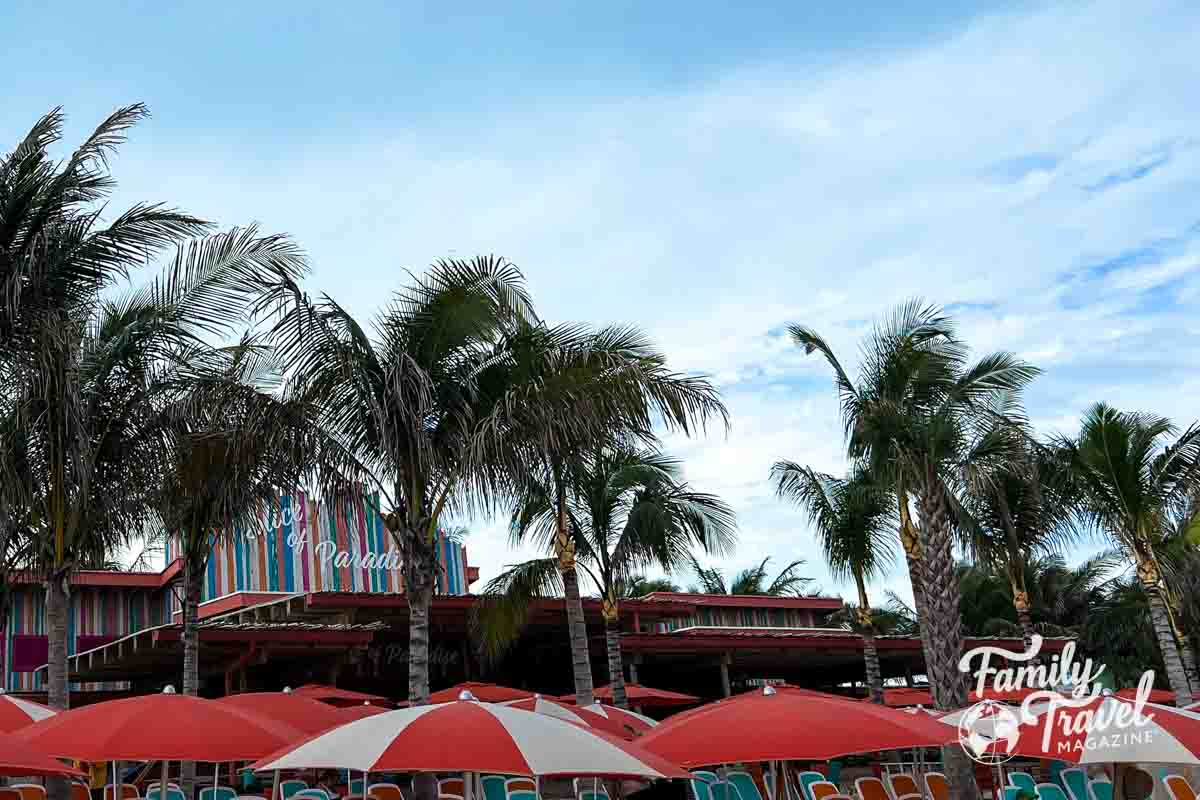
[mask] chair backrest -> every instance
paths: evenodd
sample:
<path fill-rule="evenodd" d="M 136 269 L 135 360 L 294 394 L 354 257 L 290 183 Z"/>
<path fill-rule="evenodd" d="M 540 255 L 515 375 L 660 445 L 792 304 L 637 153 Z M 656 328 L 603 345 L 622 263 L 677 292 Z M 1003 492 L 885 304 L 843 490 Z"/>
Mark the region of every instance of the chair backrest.
<path fill-rule="evenodd" d="M 826 782 L 826 776 L 820 772 L 814 771 L 806 771 L 799 773 L 796 779 L 800 792 L 801 800 L 813 800 L 810 789 L 811 785 L 816 782 Z"/>
<path fill-rule="evenodd" d="M 928 797 L 932 800 L 949 800 L 950 796 L 949 787 L 948 783 L 944 774 L 932 771 L 925 773 L 924 778 Z"/>
<path fill-rule="evenodd" d="M 186 800 L 184 792 L 177 786 L 172 784 L 168 784 L 166 795 L 166 800 Z M 144 800 L 162 800 L 160 787 L 156 786 L 148 790 Z"/>
<path fill-rule="evenodd" d="M 279 782 L 278 792 L 280 800 L 290 800 L 291 797 L 298 792 L 309 788 L 305 781 L 292 779 L 288 779 Z"/>
<path fill-rule="evenodd" d="M 1017 800 L 1019 793 L 1023 791 L 1021 788 L 1010 784 L 1008 784 L 1002 787 L 1003 793 L 1002 800 Z"/>
<path fill-rule="evenodd" d="M 1174 800 L 1196 800 L 1197 796 L 1187 780 L 1184 776 L 1177 774 L 1171 774 L 1166 776 L 1162 780 L 1164 785 Z"/>
<path fill-rule="evenodd" d="M 405 800 L 404 794 L 398 785 L 394 783 L 375 783 L 368 786 L 368 800 Z M 505 800 L 503 777 L 499 776 L 484 776 L 482 780 L 484 785 L 485 800 Z M 498 779 L 499 793 L 494 798 L 487 793 L 489 778 L 494 782 Z"/>
<path fill-rule="evenodd" d="M 114 788 L 117 790 L 116 795 L 119 800 L 137 800 L 140 796 L 138 789 L 134 784 L 122 783 L 116 787 L 109 785 L 104 786 L 103 800 L 113 800 L 114 792 Z"/>
<path fill-rule="evenodd" d="M 726 774 L 726 779 L 736 787 L 741 800 L 763 800 L 757 785 L 752 777 L 749 773 L 742 771 L 731 771 Z"/>
<path fill-rule="evenodd" d="M 866 776 L 855 779 L 855 787 L 861 800 L 891 800 L 890 796 L 887 791 L 882 781 L 878 778 L 871 776 Z"/>
<path fill-rule="evenodd" d="M 0 787 L 0 800 L 21 800 L 21 796 L 19 792 L 9 787 Z"/>
<path fill-rule="evenodd" d="M 484 797 L 484 800 L 507 800 L 507 793 L 505 787 L 506 778 L 501 775 L 483 775 L 480 779 Z M 397 798 L 379 798 L 376 800 L 398 800 Z"/>
<path fill-rule="evenodd" d="M 911 795 L 921 796 L 921 791 L 914 777 L 906 773 L 896 773 L 888 775 L 888 779 L 892 794 L 895 798 L 899 798 Z"/>
<path fill-rule="evenodd" d="M 510 792 L 508 795 L 509 800 L 538 800 L 536 791 L 523 789 Z"/>
<path fill-rule="evenodd" d="M 348 794 L 352 795 L 361 796 L 363 792 L 364 780 L 362 777 L 348 780 L 347 785 Z"/>
<path fill-rule="evenodd" d="M 511 800 L 513 793 L 522 791 L 531 792 L 536 796 L 537 792 L 537 786 L 536 782 L 529 778 L 522 777 L 508 778 L 505 783 L 506 792 Z"/>
<path fill-rule="evenodd" d="M 1069 794 L 1071 800 L 1090 800 L 1088 793 L 1088 778 L 1085 770 L 1077 767 L 1063 768 L 1059 773 L 1059 778 Z"/>
<path fill-rule="evenodd" d="M 1088 789 L 1091 800 L 1113 800 L 1113 786 L 1110 781 L 1101 779 L 1089 781 Z"/>
<path fill-rule="evenodd" d="M 830 782 L 840 786 L 840 780 L 842 769 L 842 761 L 838 760 L 832 760 L 827 762 L 826 779 Z"/>
<path fill-rule="evenodd" d="M 438 781 L 438 793 L 439 797 L 465 797 L 465 784 L 463 778 L 450 778 Z"/>
<path fill-rule="evenodd" d="M 1006 774 L 1008 783 L 1032 794 L 1036 794 L 1037 788 L 1037 782 L 1033 776 L 1027 772 L 1017 771 L 1007 771 Z"/>
<path fill-rule="evenodd" d="M 15 784 L 10 787 L 18 792 L 22 800 L 46 800 L 46 792 L 45 787 L 37 784 Z"/>
<path fill-rule="evenodd" d="M 689 782 L 694 800 L 712 800 L 710 788 L 711 783 L 718 779 L 715 774 L 707 771 L 698 770 L 692 772 L 693 777 Z"/>
<path fill-rule="evenodd" d="M 1038 783 L 1036 786 L 1037 797 L 1041 800 L 1068 800 L 1067 794 L 1060 785 L 1053 783 Z"/>
<path fill-rule="evenodd" d="M 319 788 L 307 788 L 299 791 L 292 795 L 293 800 L 332 800 L 328 792 Z"/>
<path fill-rule="evenodd" d="M 237 800 L 265 800 L 267 799 L 261 796 L 247 795 L 239 795 Z"/>
<path fill-rule="evenodd" d="M 91 800 L 90 789 L 87 785 L 76 781 L 72 781 L 70 787 L 70 796 L 71 800 Z"/>
<path fill-rule="evenodd" d="M 201 790 L 199 794 L 199 800 L 237 800 L 237 794 L 235 790 L 230 787 L 222 786 L 217 786 L 213 787 L 207 787 Z"/>
<path fill-rule="evenodd" d="M 712 800 L 741 800 L 740 793 L 735 785 L 727 780 L 720 779 L 709 785 L 709 788 Z"/>
<path fill-rule="evenodd" d="M 808 788 L 813 800 L 825 800 L 839 794 L 839 787 L 829 781 L 821 780 L 809 784 Z"/>

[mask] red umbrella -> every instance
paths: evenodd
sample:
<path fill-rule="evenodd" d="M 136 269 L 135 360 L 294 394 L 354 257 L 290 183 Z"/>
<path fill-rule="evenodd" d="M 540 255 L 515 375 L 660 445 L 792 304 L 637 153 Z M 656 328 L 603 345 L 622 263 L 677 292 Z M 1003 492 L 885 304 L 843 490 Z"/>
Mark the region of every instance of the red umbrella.
<path fill-rule="evenodd" d="M 42 775 L 60 775 L 74 777 L 86 777 L 84 772 L 66 765 L 52 757 L 38 751 L 27 743 L 9 734 L 0 734 L 0 775 L 11 776 Z"/>
<path fill-rule="evenodd" d="M 502 705 L 509 707 L 544 714 L 595 729 L 626 740 L 632 740 L 637 735 L 627 729 L 619 722 L 593 710 L 570 706 L 559 701 L 536 695 L 532 698 L 507 702 Z"/>
<path fill-rule="evenodd" d="M 311 735 L 328 729 L 346 721 L 337 707 L 306 697 L 299 696 L 291 691 L 248 693 L 228 696 L 215 702 L 242 709 L 270 720 L 290 726 L 304 735 Z"/>
<path fill-rule="evenodd" d="M 290 726 L 265 718 L 234 705 L 177 694 L 169 688 L 162 693 L 108 701 L 67 711 L 24 728 L 13 735 L 36 749 L 56 756 L 90 762 L 179 760 L 225 762 L 259 758 L 303 737 L 301 732 Z"/>
<path fill-rule="evenodd" d="M 585 776 L 651 779 L 688 777 L 681 769 L 633 744 L 551 716 L 524 711 L 497 704 L 464 700 L 402 709 L 351 722 L 311 738 L 255 763 L 254 770 L 347 768 L 359 772 L 470 772 L 525 776 Z"/>
<path fill-rule="evenodd" d="M 444 703 L 457 701 L 464 691 L 468 692 L 476 699 L 484 702 L 499 703 L 530 698 L 536 696 L 534 692 L 502 686 L 490 683 L 469 681 L 432 693 L 430 700 L 430 704 Z"/>
<path fill-rule="evenodd" d="M 637 741 L 640 745 L 668 760 L 688 768 L 713 764 L 783 760 L 828 760 L 841 755 L 911 747 L 938 746 L 957 741 L 957 729 L 919 715 L 911 715 L 876 705 L 777 691 L 769 689 L 710 704 L 694 712 L 668 719 Z"/>
<path fill-rule="evenodd" d="M 631 711 L 614 706 L 596 703 L 583 709 L 607 718 L 617 723 L 627 733 L 623 738 L 633 739 L 644 734 L 659 724 L 656 720 Z"/>
<path fill-rule="evenodd" d="M 668 707 L 690 705 L 700 702 L 700 698 L 690 695 L 647 687 L 632 683 L 627 683 L 625 687 L 627 699 L 631 705 L 645 707 Z M 594 692 L 595 699 L 604 702 L 612 702 L 612 693 L 611 684 L 597 688 Z M 576 696 L 572 693 L 559 698 L 568 702 L 576 702 Z"/>
<path fill-rule="evenodd" d="M 356 705 L 364 702 L 368 703 L 385 705 L 389 703 L 388 699 L 382 696 L 342 689 L 335 687 L 316 684 L 307 684 L 293 690 L 292 694 L 317 700 L 335 705 Z"/>
<path fill-rule="evenodd" d="M 43 705 L 5 694 L 0 689 L 0 732 L 11 732 L 56 714 L 55 710 Z"/>
<path fill-rule="evenodd" d="M 364 704 L 353 706 L 344 706 L 336 708 L 335 711 L 341 719 L 342 723 L 386 713 L 389 709 L 364 703 Z"/>

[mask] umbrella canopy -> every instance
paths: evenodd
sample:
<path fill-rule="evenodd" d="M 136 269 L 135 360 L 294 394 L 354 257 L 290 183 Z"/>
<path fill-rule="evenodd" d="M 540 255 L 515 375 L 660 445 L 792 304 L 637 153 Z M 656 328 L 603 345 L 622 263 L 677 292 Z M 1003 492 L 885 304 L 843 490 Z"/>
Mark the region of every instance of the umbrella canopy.
<path fill-rule="evenodd" d="M 366 703 L 360 705 L 339 707 L 335 709 L 342 723 L 386 713 L 389 709 L 384 708 Z"/>
<path fill-rule="evenodd" d="M 430 703 L 435 704 L 457 701 L 463 692 L 469 692 L 474 699 L 485 702 L 499 703 L 535 697 L 535 693 L 524 690 L 483 682 L 468 681 L 430 694 Z"/>
<path fill-rule="evenodd" d="M 29 725 L 40 720 L 53 716 L 57 713 L 54 709 L 26 700 L 18 698 L 5 694 L 0 689 L 0 732 L 11 732 Z"/>
<path fill-rule="evenodd" d="M 509 701 L 502 704 L 508 707 L 544 714 L 576 724 L 591 728 L 628 740 L 634 739 L 635 734 L 627 730 L 618 722 L 594 711 L 567 705 L 559 701 L 536 695 L 534 697 L 521 700 Z"/>
<path fill-rule="evenodd" d="M 0 775 L 11 776 L 44 775 L 58 775 L 74 777 L 85 777 L 84 773 L 61 762 L 39 751 L 25 742 L 9 734 L 0 734 Z"/>
<path fill-rule="evenodd" d="M 553 717 L 504 706 L 465 700 L 396 710 L 345 724 L 266 758 L 254 765 L 255 770 L 347 768 L 357 771 L 410 772 L 474 772 L 526 776 L 588 776 L 650 779 L 687 777 L 680 769 L 632 744 Z"/>
<path fill-rule="evenodd" d="M 346 719 L 335 706 L 285 691 L 281 692 L 261 692 L 232 695 L 220 699 L 215 702 L 242 709 L 262 717 L 290 726 L 303 735 L 311 735 L 344 723 Z"/>
<path fill-rule="evenodd" d="M 637 741 L 642 747 L 686 768 L 726 763 L 783 760 L 824 760 L 848 754 L 926 746 L 940 746 L 957 740 L 957 730 L 938 721 L 875 705 L 766 689 L 713 704 L 665 721 Z"/>
<path fill-rule="evenodd" d="M 215 761 L 233 761 L 259 758 L 303 737 L 301 731 L 230 704 L 176 694 L 171 690 L 162 693 L 108 701 L 64 712 L 24 728 L 13 735 L 37 750 L 57 756 L 90 762 L 178 760 Z"/>
<path fill-rule="evenodd" d="M 918 705 L 901 709 L 904 713 L 924 715 L 935 719 L 945 716 L 946 712 L 928 708 L 923 705 Z"/>
<path fill-rule="evenodd" d="M 625 685 L 627 699 L 631 705 L 646 707 L 670 707 L 690 705 L 700 702 L 700 698 L 691 695 L 653 688 L 631 683 Z M 597 701 L 612 702 L 612 689 L 610 684 L 595 689 L 594 696 Z M 576 702 L 575 694 L 563 695 L 560 699 L 569 702 Z"/>
<path fill-rule="evenodd" d="M 291 694 L 341 706 L 367 703 L 385 705 L 389 704 L 388 698 L 382 696 L 342 689 L 335 687 L 317 684 L 307 684 L 294 689 Z"/>
<path fill-rule="evenodd" d="M 622 734 L 625 738 L 632 739 L 644 734 L 657 725 L 657 721 L 643 715 L 611 705 L 607 706 L 600 703 L 594 703 L 593 705 L 584 707 L 585 710 L 609 719 L 620 725 L 627 734 Z"/>
<path fill-rule="evenodd" d="M 1139 712 L 1136 701 L 1112 695 L 1100 695 L 1078 705 L 1051 703 L 1039 704 L 1033 720 L 1020 723 L 1010 737 L 999 739 L 992 744 L 992 749 L 1009 753 L 1055 759 L 1080 764 L 1119 762 L 1137 762 L 1192 765 L 1200 763 L 1200 714 L 1148 702 Z"/>

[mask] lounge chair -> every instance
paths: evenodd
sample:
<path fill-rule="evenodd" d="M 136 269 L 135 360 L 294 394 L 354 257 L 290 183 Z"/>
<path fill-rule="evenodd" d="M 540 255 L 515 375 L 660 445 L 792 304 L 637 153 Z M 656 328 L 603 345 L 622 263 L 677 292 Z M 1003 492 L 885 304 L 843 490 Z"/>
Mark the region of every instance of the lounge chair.
<path fill-rule="evenodd" d="M 114 800 L 114 790 L 118 800 L 139 800 L 140 794 L 135 784 L 123 783 L 115 787 L 112 785 L 105 785 L 103 795 L 103 800 Z"/>
<path fill-rule="evenodd" d="M 572 783 L 576 800 L 610 800 L 609 795 L 602 781 L 590 778 L 575 778 Z"/>
<path fill-rule="evenodd" d="M 14 789 L 4 786 L 0 786 L 0 800 L 21 800 L 20 794 Z"/>
<path fill-rule="evenodd" d="M 1089 782 L 1088 789 L 1090 800 L 1113 800 L 1113 786 L 1110 780 L 1102 779 L 1094 779 Z"/>
<path fill-rule="evenodd" d="M 741 800 L 763 800 L 762 796 L 754 779 L 749 773 L 742 771 L 731 771 L 726 774 L 726 779 L 736 787 Z"/>
<path fill-rule="evenodd" d="M 855 779 L 855 788 L 859 797 L 862 800 L 892 800 L 886 788 L 880 779 L 872 776 L 866 776 Z"/>
<path fill-rule="evenodd" d="M 708 786 L 713 800 L 742 800 L 739 792 L 736 786 L 726 779 L 719 779 Z"/>
<path fill-rule="evenodd" d="M 818 781 L 810 784 L 808 788 L 813 800 L 828 800 L 840 794 L 839 787 L 828 781 Z"/>
<path fill-rule="evenodd" d="M 165 796 L 165 800 L 187 800 L 183 790 L 177 786 L 172 784 L 168 784 Z M 145 800 L 163 800 L 163 796 L 159 786 L 156 786 L 148 790 L 145 796 Z"/>
<path fill-rule="evenodd" d="M 813 800 L 811 794 L 809 787 L 814 783 L 819 782 L 826 782 L 827 778 L 824 774 L 816 771 L 805 771 L 799 773 L 796 777 L 796 784 L 800 796 L 800 800 Z"/>
<path fill-rule="evenodd" d="M 891 795 L 896 800 L 901 800 L 901 798 L 922 798 L 922 793 L 916 779 L 911 775 L 907 773 L 895 773 L 888 775 L 888 783 Z"/>
<path fill-rule="evenodd" d="M 323 789 L 317 788 L 309 788 L 298 791 L 292 796 L 293 800 L 332 800 L 330 794 Z"/>
<path fill-rule="evenodd" d="M 1019 771 L 1008 771 L 1006 775 L 1008 783 L 1030 793 L 1036 795 L 1037 791 L 1037 781 L 1030 773 Z"/>
<path fill-rule="evenodd" d="M 291 800 L 292 796 L 298 792 L 309 788 L 307 783 L 301 780 L 289 779 L 280 781 L 278 789 L 279 800 Z"/>
<path fill-rule="evenodd" d="M 367 794 L 368 800 L 406 800 L 403 792 L 397 784 L 385 782 L 369 784 Z M 486 782 L 488 778 L 499 779 L 499 793 L 494 800 L 506 800 L 504 792 L 504 778 L 500 776 L 484 776 L 485 800 L 493 800 L 486 794 L 487 788 Z"/>
<path fill-rule="evenodd" d="M 14 790 L 20 795 L 21 800 L 46 800 L 47 795 L 45 787 L 37 784 L 15 784 L 8 787 Z"/>
<path fill-rule="evenodd" d="M 199 793 L 199 800 L 237 800 L 238 795 L 233 788 L 224 786 L 202 788 Z"/>
<path fill-rule="evenodd" d="M 444 800 L 462 800 L 465 796 L 465 784 L 463 778 L 450 778 L 438 780 L 438 797 Z"/>
<path fill-rule="evenodd" d="M 539 800 L 536 792 L 532 790 L 518 790 L 509 793 L 508 796 L 509 800 Z"/>
<path fill-rule="evenodd" d="M 507 795 L 511 799 L 514 792 L 532 792 L 536 798 L 537 792 L 537 785 L 535 781 L 529 778 L 523 777 L 507 778 L 505 785 Z"/>
<path fill-rule="evenodd" d="M 1163 783 L 1173 800 L 1197 800 L 1197 796 L 1187 779 L 1183 776 L 1178 774 L 1170 774 L 1162 778 Z"/>
<path fill-rule="evenodd" d="M 1068 800 L 1066 792 L 1058 783 L 1037 783 L 1036 790 L 1038 800 Z"/>
<path fill-rule="evenodd" d="M 703 770 L 696 770 L 691 772 L 693 778 L 688 782 L 693 794 L 694 800 L 712 800 L 710 785 L 718 780 L 715 773 Z"/>
<path fill-rule="evenodd" d="M 1002 786 L 1002 800 L 1018 800 L 1018 795 L 1023 791 L 1020 787 L 1009 784 Z"/>
<path fill-rule="evenodd" d="M 501 775 L 482 775 L 480 781 L 484 800 L 507 800 L 507 793 L 505 787 L 506 777 Z M 396 798 L 379 798 L 379 800 L 399 800 Z"/>
<path fill-rule="evenodd" d="M 926 793 L 930 800 L 950 800 L 949 786 L 946 778 L 944 774 L 939 772 L 932 771 L 925 773 L 924 778 L 926 789 Z"/>
<path fill-rule="evenodd" d="M 1088 793 L 1088 778 L 1085 770 L 1078 767 L 1063 768 L 1059 773 L 1059 779 L 1065 788 L 1071 800 L 1090 800 Z"/>

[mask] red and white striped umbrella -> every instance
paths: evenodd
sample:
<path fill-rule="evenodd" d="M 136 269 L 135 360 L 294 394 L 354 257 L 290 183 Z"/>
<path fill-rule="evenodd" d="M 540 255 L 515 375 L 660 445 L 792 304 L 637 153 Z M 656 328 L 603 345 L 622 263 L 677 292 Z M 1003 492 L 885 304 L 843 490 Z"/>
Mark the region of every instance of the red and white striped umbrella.
<path fill-rule="evenodd" d="M 657 725 L 657 721 L 638 713 L 617 707 L 606 705 L 598 702 L 583 709 L 607 718 L 615 722 L 631 735 L 624 738 L 632 738 L 642 735 Z"/>
<path fill-rule="evenodd" d="M 531 698 L 507 701 L 500 705 L 547 715 L 569 722 L 591 728 L 628 740 L 635 737 L 619 723 L 593 711 L 572 706 L 538 695 Z"/>
<path fill-rule="evenodd" d="M 1111 695 L 1101 695 L 1076 704 L 1070 698 L 1037 705 L 1034 719 L 1018 724 L 1014 737 L 997 739 L 992 745 L 993 750 L 1014 754 L 1049 758 L 1080 764 L 1118 762 L 1135 762 L 1200 765 L 1200 713 L 1149 703 L 1139 708 L 1135 700 Z"/>
<path fill-rule="evenodd" d="M 360 772 L 472 772 L 526 776 L 586 776 L 651 779 L 688 777 L 680 768 L 630 743 L 548 715 L 466 699 L 455 702 L 396 710 L 351 722 L 280 751 L 254 765 L 255 770 L 320 769 L 348 768 Z"/>
<path fill-rule="evenodd" d="M 5 694 L 0 689 L 0 732 L 12 732 L 38 721 L 53 716 L 58 713 L 54 709 L 26 700 L 18 698 Z"/>

